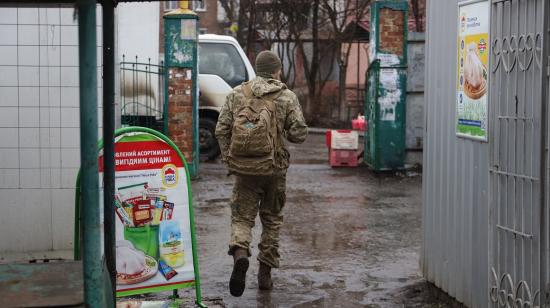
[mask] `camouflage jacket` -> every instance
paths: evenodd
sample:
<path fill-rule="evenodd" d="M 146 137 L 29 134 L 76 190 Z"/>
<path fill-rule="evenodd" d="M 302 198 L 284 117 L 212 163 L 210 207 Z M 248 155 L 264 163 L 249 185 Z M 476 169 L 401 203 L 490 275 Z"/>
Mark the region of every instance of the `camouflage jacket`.
<path fill-rule="evenodd" d="M 261 77 L 257 77 L 250 81 L 252 91 L 255 96 L 262 96 L 281 91 L 274 101 L 277 110 L 276 112 L 279 130 L 279 148 L 275 150 L 275 167 L 279 170 L 284 171 L 288 168 L 290 156 L 285 144 L 284 138 L 293 143 L 301 143 L 305 141 L 307 134 L 307 127 L 297 97 L 292 91 L 288 89 L 284 83 L 274 79 L 268 79 Z M 233 124 L 233 114 L 239 105 L 245 102 L 245 97 L 242 89 L 242 85 L 235 88 L 226 98 L 226 102 L 222 108 L 219 116 L 216 128 L 216 137 L 218 140 L 224 162 L 228 153 L 230 143 Z"/>

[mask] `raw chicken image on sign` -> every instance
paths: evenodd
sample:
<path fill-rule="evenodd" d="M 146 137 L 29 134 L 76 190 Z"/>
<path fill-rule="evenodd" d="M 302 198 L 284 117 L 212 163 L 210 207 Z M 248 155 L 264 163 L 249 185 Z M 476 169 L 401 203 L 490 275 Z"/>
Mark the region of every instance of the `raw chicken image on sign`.
<path fill-rule="evenodd" d="M 477 100 L 485 94 L 487 90 L 487 72 L 486 68 L 481 61 L 478 54 L 478 45 L 473 42 L 468 44 L 466 52 L 466 59 L 464 67 L 464 93 L 472 99 Z"/>
<path fill-rule="evenodd" d="M 125 285 L 134 284 L 145 281 L 154 276 L 157 272 L 157 262 L 154 258 L 145 255 L 142 251 L 135 249 L 132 243 L 126 240 L 116 242 L 116 260 L 117 280 L 117 284 Z"/>

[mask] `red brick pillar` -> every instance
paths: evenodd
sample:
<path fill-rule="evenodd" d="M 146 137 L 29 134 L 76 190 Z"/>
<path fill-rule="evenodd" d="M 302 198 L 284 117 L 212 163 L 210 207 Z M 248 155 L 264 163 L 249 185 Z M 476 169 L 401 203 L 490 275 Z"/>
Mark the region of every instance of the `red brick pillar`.
<path fill-rule="evenodd" d="M 396 10 L 389 8 L 380 8 L 380 50 L 392 54 L 400 56 L 404 56 L 404 45 L 405 35 L 404 37 L 405 28 L 404 11 Z"/>
<path fill-rule="evenodd" d="M 193 86 L 191 69 L 185 68 L 169 68 L 168 77 L 168 136 L 178 147 L 182 152 L 187 162 L 193 162 L 193 103 L 192 88 Z"/>

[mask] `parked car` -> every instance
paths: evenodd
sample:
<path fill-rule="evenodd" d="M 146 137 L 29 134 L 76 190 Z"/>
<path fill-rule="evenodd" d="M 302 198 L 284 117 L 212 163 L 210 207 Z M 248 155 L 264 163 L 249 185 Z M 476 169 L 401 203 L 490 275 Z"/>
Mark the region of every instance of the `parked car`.
<path fill-rule="evenodd" d="M 199 128 L 200 160 L 212 160 L 219 156 L 220 152 L 219 146 L 215 137 L 215 129 L 219 113 L 227 95 L 235 87 L 246 81 L 253 79 L 255 75 L 253 68 L 241 47 L 233 37 L 209 34 L 199 35 L 199 73 L 198 77 L 199 87 Z M 133 125 L 150 127 L 162 131 L 164 126 L 163 93 L 162 95 L 164 72 L 164 65 L 156 65 L 136 59 L 126 63 L 123 58 L 121 65 L 121 119 L 122 125 Z"/>
<path fill-rule="evenodd" d="M 227 95 L 235 87 L 239 85 L 243 82 L 255 78 L 255 73 L 251 64 L 243 50 L 235 39 L 230 36 L 226 36 L 210 34 L 199 35 L 199 109 L 199 134 L 200 152 L 201 160 L 212 160 L 219 156 L 220 152 L 219 146 L 215 137 L 215 129 L 219 113 Z"/>

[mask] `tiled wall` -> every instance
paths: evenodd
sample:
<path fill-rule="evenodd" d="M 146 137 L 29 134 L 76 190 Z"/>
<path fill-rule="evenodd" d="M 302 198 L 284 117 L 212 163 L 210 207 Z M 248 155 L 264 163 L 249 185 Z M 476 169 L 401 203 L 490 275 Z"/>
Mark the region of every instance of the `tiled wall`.
<path fill-rule="evenodd" d="M 41 8 L 19 7 L 0 7 L 0 257 L 7 252 L 15 252 L 71 249 L 73 240 L 74 206 L 74 191 L 76 176 L 79 166 L 79 125 L 78 28 L 73 8 L 48 6 Z M 98 8 L 98 42 L 101 42 L 101 12 Z M 101 65 L 101 50 L 98 46 L 98 66 Z M 98 82 L 101 87 L 101 71 L 98 67 Z M 98 112 L 101 112 L 101 95 L 97 95 L 100 100 Z"/>

